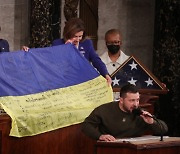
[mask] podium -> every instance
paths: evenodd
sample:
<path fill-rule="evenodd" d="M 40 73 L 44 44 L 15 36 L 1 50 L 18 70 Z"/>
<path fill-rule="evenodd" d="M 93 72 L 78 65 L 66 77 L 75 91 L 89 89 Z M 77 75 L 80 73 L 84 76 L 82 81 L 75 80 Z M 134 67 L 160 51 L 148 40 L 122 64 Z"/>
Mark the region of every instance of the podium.
<path fill-rule="evenodd" d="M 6 114 L 2 115 L 1 113 L 0 118 L 0 154 L 93 154 L 95 151 L 94 146 L 96 142 L 96 141 L 91 139 L 83 134 L 81 131 L 81 124 L 72 125 L 67 127 L 62 128 L 48 132 L 33 136 L 23 137 L 20 138 L 16 137 L 9 136 L 9 134 L 11 127 L 11 118 Z"/>
<path fill-rule="evenodd" d="M 81 124 L 72 125 L 67 127 L 62 128 L 52 131 L 33 136 L 23 137 L 20 138 L 9 136 L 9 134 L 11 127 L 11 118 L 6 114 L 2 115 L 1 113 L 0 118 L 0 154 L 112 154 L 169 154 L 180 154 L 180 138 L 174 137 L 164 138 L 164 141 L 160 141 L 157 139 L 147 141 L 125 142 L 101 142 L 93 140 L 86 136 L 81 132 Z"/>
<path fill-rule="evenodd" d="M 96 146 L 96 154 L 180 154 L 180 137 L 167 137 L 169 138 L 164 138 L 164 141 L 160 141 L 159 139 L 152 139 L 144 141 L 140 141 L 124 142 L 105 142 L 97 141 Z"/>

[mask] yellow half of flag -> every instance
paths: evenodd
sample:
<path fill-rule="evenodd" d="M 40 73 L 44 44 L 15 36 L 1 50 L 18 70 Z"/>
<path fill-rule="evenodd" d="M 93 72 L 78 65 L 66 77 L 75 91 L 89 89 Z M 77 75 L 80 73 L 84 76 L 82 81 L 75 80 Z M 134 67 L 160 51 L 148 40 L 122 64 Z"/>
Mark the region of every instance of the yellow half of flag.
<path fill-rule="evenodd" d="M 112 101 L 113 99 L 111 86 L 108 86 L 106 79 L 101 76 L 89 81 L 76 85 L 64 88 L 57 89 L 35 94 L 20 96 L 14 96 L 0 97 L 1 106 L 12 119 L 12 127 L 10 132 L 10 136 L 22 137 L 27 136 L 31 136 L 50 131 L 67 126 L 80 123 L 84 121 L 84 120 L 90 113 L 94 108 L 98 106 Z"/>

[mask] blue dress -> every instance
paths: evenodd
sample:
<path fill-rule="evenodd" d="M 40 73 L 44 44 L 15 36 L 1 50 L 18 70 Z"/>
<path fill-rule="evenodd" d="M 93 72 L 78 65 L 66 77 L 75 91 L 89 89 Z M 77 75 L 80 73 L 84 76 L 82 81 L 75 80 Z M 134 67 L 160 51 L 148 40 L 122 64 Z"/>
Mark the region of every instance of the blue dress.
<path fill-rule="evenodd" d="M 94 67 L 98 70 L 101 75 L 105 77 L 105 75 L 109 74 L 108 73 L 107 69 L 105 65 L 102 61 L 98 55 L 95 51 L 91 40 L 87 39 L 79 43 L 79 45 L 78 49 L 83 56 L 90 62 L 91 62 Z M 57 39 L 52 42 L 52 46 L 55 46 L 65 44 L 64 40 L 62 39 Z"/>
<path fill-rule="evenodd" d="M 9 52 L 9 44 L 6 40 L 2 39 L 0 39 L 0 52 Z"/>

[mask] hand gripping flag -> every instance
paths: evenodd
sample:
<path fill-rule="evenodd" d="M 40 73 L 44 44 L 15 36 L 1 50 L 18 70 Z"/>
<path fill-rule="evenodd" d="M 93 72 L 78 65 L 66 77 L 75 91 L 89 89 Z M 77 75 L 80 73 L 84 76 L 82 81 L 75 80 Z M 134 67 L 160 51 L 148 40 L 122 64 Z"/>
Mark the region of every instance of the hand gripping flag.
<path fill-rule="evenodd" d="M 123 86 L 127 84 L 132 84 L 137 86 L 140 90 L 140 91 L 147 92 L 151 92 L 151 93 L 155 92 L 156 94 L 158 93 L 162 93 L 167 92 L 167 90 L 161 82 L 144 66 L 133 56 L 131 56 L 128 60 L 123 63 L 116 71 L 111 74 L 112 80 L 112 86 L 114 90 L 115 91 L 119 91 L 119 89 Z"/>
<path fill-rule="evenodd" d="M 63 45 L 44 48 L 40 48 L 32 49 L 28 52 L 19 51 L 0 54 L 0 105 L 12 119 L 12 128 L 10 134 L 12 136 L 21 137 L 26 136 L 30 136 L 42 133 L 82 122 L 94 108 L 102 104 L 112 101 L 112 89 L 107 83 L 105 78 L 99 75 L 99 74 L 72 44 L 66 44 L 68 45 Z"/>

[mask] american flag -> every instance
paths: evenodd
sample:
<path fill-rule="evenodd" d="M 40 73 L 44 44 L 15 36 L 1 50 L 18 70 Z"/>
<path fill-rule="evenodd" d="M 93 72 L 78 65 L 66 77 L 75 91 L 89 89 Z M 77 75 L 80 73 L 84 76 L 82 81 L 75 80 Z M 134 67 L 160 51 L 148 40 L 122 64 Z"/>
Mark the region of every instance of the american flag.
<path fill-rule="evenodd" d="M 113 89 L 120 88 L 125 85 L 129 83 L 137 86 L 138 88 L 148 90 L 164 90 L 166 89 L 164 85 L 146 68 L 133 56 L 131 56 L 128 60 L 123 63 L 116 71 L 111 74 L 112 80 L 112 85 Z"/>

